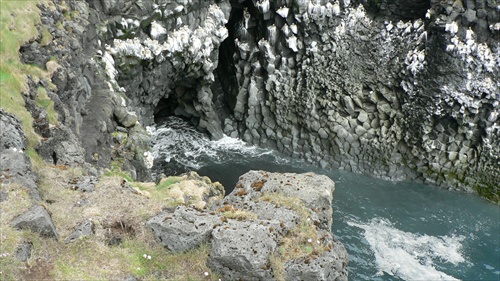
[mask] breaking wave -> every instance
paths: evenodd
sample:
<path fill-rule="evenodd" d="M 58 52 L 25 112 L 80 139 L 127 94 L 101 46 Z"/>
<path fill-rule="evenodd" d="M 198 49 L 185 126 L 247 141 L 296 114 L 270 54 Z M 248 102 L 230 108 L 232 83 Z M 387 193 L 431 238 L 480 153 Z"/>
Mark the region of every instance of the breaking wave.
<path fill-rule="evenodd" d="M 152 136 L 152 148 L 155 161 L 161 161 L 160 165 L 164 171 L 166 166 L 170 165 L 188 169 L 197 170 L 203 167 L 209 163 L 222 163 L 230 160 L 233 162 L 238 161 L 238 159 L 268 157 L 270 161 L 281 162 L 286 161 L 285 159 L 275 156 L 272 150 L 259 148 L 255 146 L 249 145 L 242 140 L 225 136 L 221 140 L 213 141 L 205 134 L 200 132 L 193 126 L 183 119 L 176 117 L 168 117 L 162 124 L 155 127 L 148 128 Z"/>
<path fill-rule="evenodd" d="M 384 273 L 406 280 L 460 280 L 437 270 L 438 264 L 450 264 L 455 266 L 466 261 L 461 252 L 462 242 L 465 238 L 464 236 L 431 236 L 405 232 L 394 227 L 391 222 L 386 219 L 380 218 L 374 218 L 367 224 L 348 221 L 347 224 L 364 230 L 364 236 L 375 256 L 375 259 L 380 275 Z"/>

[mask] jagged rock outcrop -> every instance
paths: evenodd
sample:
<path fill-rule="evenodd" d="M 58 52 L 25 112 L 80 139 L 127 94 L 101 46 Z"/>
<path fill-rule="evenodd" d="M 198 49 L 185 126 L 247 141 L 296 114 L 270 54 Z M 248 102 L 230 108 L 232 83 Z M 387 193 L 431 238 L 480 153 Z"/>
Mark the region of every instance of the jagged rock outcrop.
<path fill-rule="evenodd" d="M 335 188 L 333 183 L 328 177 L 312 174 L 291 174 L 269 173 L 262 171 L 250 171 L 241 177 L 233 192 L 216 204 L 209 206 L 211 210 L 182 206 L 165 211 L 150 219 L 147 224 L 153 231 L 157 240 L 170 250 L 175 251 L 189 250 L 205 242 L 211 243 L 211 252 L 207 263 L 214 270 L 221 273 L 224 279 L 267 280 L 283 279 L 290 280 L 304 280 L 310 278 L 317 280 L 347 280 L 347 265 L 348 257 L 345 248 L 331 235 L 333 193 Z"/>
<path fill-rule="evenodd" d="M 39 4 L 41 24 L 38 28 L 41 34 L 36 39 L 20 48 L 22 62 L 36 65 L 48 72 L 49 76 L 39 80 L 29 76 L 28 83 L 29 89 L 25 96 L 26 106 L 34 118 L 34 128 L 43 138 L 36 151 L 48 162 L 58 165 L 84 165 L 90 173 L 97 174 L 95 168 L 108 168 L 113 161 L 121 157 L 123 170 L 128 170 L 134 178 L 145 179 L 149 177 L 147 158 L 149 154 L 149 139 L 145 130 L 133 121 L 133 109 L 128 108 L 125 100 L 114 89 L 106 73 L 106 60 L 102 56 L 104 48 L 103 35 L 98 33 L 102 10 L 91 8 L 86 1 L 56 1 Z M 47 93 L 58 116 L 55 124 L 49 124 L 47 110 L 36 103 L 36 99 L 40 88 Z M 128 142 L 118 144 L 112 136 L 121 130 L 126 133 Z M 48 41 L 43 36 L 51 36 Z M 127 114 L 122 116 L 122 110 Z"/>
<path fill-rule="evenodd" d="M 10 223 L 12 227 L 19 229 L 28 229 L 34 232 L 38 233 L 42 236 L 52 238 L 58 240 L 59 237 L 54 224 L 50 215 L 44 207 L 40 205 L 34 205 L 24 213 L 14 218 Z"/>
<path fill-rule="evenodd" d="M 224 48 L 234 56 L 221 56 L 219 75 L 228 77 L 223 85 L 225 98 L 234 114 L 224 120 L 225 133 L 255 144 L 267 146 L 327 168 L 348 170 L 394 180 L 416 179 L 451 188 L 477 192 L 493 201 L 498 201 L 500 176 L 500 130 L 499 115 L 500 13 L 494 1 L 329 1 L 317 2 L 305 0 L 292 3 L 288 1 L 252 1 L 234 2 L 228 27 L 230 36 Z"/>
<path fill-rule="evenodd" d="M 24 150 L 26 147 L 26 138 L 24 135 L 22 125 L 20 121 L 13 115 L 6 112 L 0 107 L 0 126 L 2 133 L 2 137 L 0 140 L 0 153 L 4 151 L 5 149 L 14 148 L 18 150 Z"/>
<path fill-rule="evenodd" d="M 106 39 L 108 44 L 103 57 L 106 62 L 107 75 L 115 84 L 115 89 L 123 94 L 137 111 L 139 121 L 146 125 L 153 124 L 155 116 L 176 115 L 191 119 L 199 129 L 209 132 L 213 138 L 222 138 L 221 123 L 215 110 L 212 91 L 208 85 L 215 80 L 213 73 L 217 66 L 218 58 L 218 46 L 227 36 L 225 25 L 229 16 L 230 3 L 210 1 L 200 3 L 189 0 L 156 3 L 152 1 L 139 1 L 133 5 L 119 1 L 110 1 L 102 9 L 108 13 L 107 18 L 103 23 L 103 29 L 108 31 Z M 101 9 L 97 1 L 92 3 L 95 8 Z"/>
<path fill-rule="evenodd" d="M 22 126 L 21 121 L 13 115 L 6 112 L 0 107 L 0 130 L 2 134 L 2 138 L 0 140 L 0 183 L 6 184 L 13 183 L 19 184 L 28 190 L 28 192 L 31 198 L 38 201 L 42 199 L 37 184 L 38 176 L 33 172 L 31 161 L 24 151 L 27 147 L 27 141 Z M 7 197 L 9 193 L 2 191 L 3 196 Z"/>

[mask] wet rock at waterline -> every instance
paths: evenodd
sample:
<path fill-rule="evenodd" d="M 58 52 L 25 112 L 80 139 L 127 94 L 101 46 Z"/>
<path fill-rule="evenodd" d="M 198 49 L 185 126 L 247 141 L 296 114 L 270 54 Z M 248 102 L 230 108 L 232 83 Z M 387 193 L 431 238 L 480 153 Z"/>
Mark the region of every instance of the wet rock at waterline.
<path fill-rule="evenodd" d="M 242 278 L 246 280 L 273 280 L 283 278 L 287 280 L 302 280 L 308 277 L 331 280 L 347 280 L 347 269 L 348 255 L 342 244 L 332 237 L 330 232 L 332 220 L 332 207 L 334 184 L 329 178 L 311 173 L 303 174 L 292 174 L 270 173 L 262 171 L 251 171 L 242 176 L 231 194 L 212 205 L 209 210 L 183 206 L 164 211 L 148 221 L 148 225 L 153 231 L 157 240 L 168 249 L 174 251 L 182 251 L 194 248 L 204 242 L 210 242 L 211 250 L 208 265 L 215 271 L 221 273 L 224 279 L 232 280 Z M 311 205 L 312 200 L 326 204 L 322 207 Z"/>

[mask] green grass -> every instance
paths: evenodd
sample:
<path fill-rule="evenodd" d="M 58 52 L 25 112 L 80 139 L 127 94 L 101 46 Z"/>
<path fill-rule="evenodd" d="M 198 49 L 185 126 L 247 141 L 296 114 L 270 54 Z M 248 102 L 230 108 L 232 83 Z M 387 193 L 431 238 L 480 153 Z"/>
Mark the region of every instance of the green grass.
<path fill-rule="evenodd" d="M 133 182 L 134 180 L 131 175 L 130 173 L 126 172 L 123 171 L 122 168 L 124 160 L 125 159 L 121 158 L 111 162 L 110 167 L 110 169 L 105 172 L 103 176 L 110 177 L 119 177 L 124 179 L 128 181 L 129 182 Z"/>
<path fill-rule="evenodd" d="M 56 125 L 58 124 L 58 115 L 54 108 L 54 103 L 50 98 L 47 93 L 47 90 L 43 87 L 39 87 L 37 90 L 37 97 L 35 101 L 40 107 L 44 108 L 47 112 L 47 116 L 49 123 L 49 124 Z"/>
<path fill-rule="evenodd" d="M 32 125 L 33 121 L 30 113 L 26 110 L 22 92 L 27 92 L 28 88 L 26 81 L 27 75 L 31 75 L 35 80 L 47 77 L 46 71 L 35 66 L 22 64 L 19 57 L 19 52 L 20 46 L 32 40 L 38 36 L 38 31 L 35 26 L 40 23 L 39 9 L 36 6 L 44 0 L 37 1 L 0 1 L 0 107 L 18 117 L 22 122 L 24 131 L 28 141 L 28 147 L 33 149 L 38 145 L 40 138 L 35 132 Z M 56 115 L 53 110 L 49 112 L 49 122 L 56 122 Z M 47 101 L 41 101 L 50 109 L 52 105 Z"/>
<path fill-rule="evenodd" d="M 161 181 L 156 187 L 156 189 L 160 191 L 163 190 L 167 189 L 174 184 L 179 183 L 182 179 L 179 177 L 175 176 L 171 176 L 166 179 Z"/>

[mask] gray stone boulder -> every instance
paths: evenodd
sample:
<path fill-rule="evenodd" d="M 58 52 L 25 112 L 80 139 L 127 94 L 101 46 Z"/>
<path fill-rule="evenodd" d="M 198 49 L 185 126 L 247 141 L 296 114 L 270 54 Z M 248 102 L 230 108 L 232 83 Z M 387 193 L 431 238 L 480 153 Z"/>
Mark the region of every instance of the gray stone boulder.
<path fill-rule="evenodd" d="M 30 160 L 26 154 L 20 150 L 13 148 L 3 150 L 0 154 L 0 181 L 5 184 L 14 183 L 20 184 L 27 189 L 29 194 L 32 199 L 37 201 L 41 200 L 41 195 L 36 182 L 38 178 L 32 170 L 32 165 Z"/>
<path fill-rule="evenodd" d="M 71 179 L 69 183 L 71 189 L 76 191 L 83 192 L 91 192 L 95 190 L 95 186 L 98 181 L 98 178 L 94 176 L 83 176 L 85 177 Z"/>
<path fill-rule="evenodd" d="M 176 252 L 188 250 L 196 247 L 205 242 L 209 241 L 212 232 L 215 225 L 221 222 L 221 218 L 216 215 L 212 215 L 204 211 L 198 210 L 194 208 L 184 206 L 180 206 L 176 208 L 164 211 L 152 218 L 147 222 L 147 226 L 152 230 L 157 241 L 166 247 L 170 251 Z"/>
<path fill-rule="evenodd" d="M 235 190 L 225 198 L 231 202 L 242 200 L 238 197 L 244 197 L 248 201 L 256 199 L 260 197 L 265 193 L 278 193 L 287 197 L 295 197 L 300 199 L 306 207 L 313 211 L 313 215 L 316 215 L 321 228 L 330 230 L 333 222 L 333 209 L 332 204 L 335 187 L 335 183 L 327 176 L 310 173 L 299 174 L 287 173 L 270 173 L 262 171 L 250 171 L 240 177 Z"/>
<path fill-rule="evenodd" d="M 225 280 L 272 280 L 273 277 L 269 262 L 270 255 L 275 252 L 278 245 L 277 234 L 270 231 L 269 221 L 243 221 L 231 220 L 213 230 L 212 237 L 212 247 L 208 264 L 214 271 L 221 272 Z"/>
<path fill-rule="evenodd" d="M 93 222 L 90 220 L 88 220 L 74 227 L 74 231 L 69 235 L 65 241 L 66 244 L 74 242 L 80 238 L 86 237 L 94 235 L 95 231 L 95 227 Z"/>
<path fill-rule="evenodd" d="M 39 205 L 33 206 L 24 213 L 14 218 L 11 222 L 11 226 L 17 229 L 28 229 L 39 234 L 44 237 L 54 238 L 54 239 L 58 240 L 58 234 L 55 226 L 50 215 L 44 207 Z"/>

